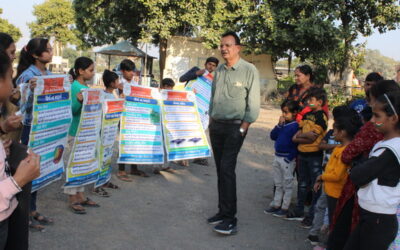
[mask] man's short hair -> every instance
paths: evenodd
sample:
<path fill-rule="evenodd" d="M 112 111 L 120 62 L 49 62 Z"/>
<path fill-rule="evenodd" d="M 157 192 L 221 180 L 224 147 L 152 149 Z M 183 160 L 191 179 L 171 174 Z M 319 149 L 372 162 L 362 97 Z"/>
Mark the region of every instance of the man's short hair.
<path fill-rule="evenodd" d="M 215 63 L 218 67 L 219 61 L 216 57 L 215 57 L 208 57 L 206 60 L 206 64 L 210 62 Z"/>
<path fill-rule="evenodd" d="M 221 36 L 223 38 L 229 36 L 233 36 L 235 40 L 235 45 L 241 45 L 239 36 L 235 33 L 237 32 L 229 31 L 225 33 Z"/>
<path fill-rule="evenodd" d="M 132 61 L 128 59 L 124 59 L 120 64 L 120 70 L 129 71 L 133 71 L 137 68 L 136 67 L 133 61 Z"/>

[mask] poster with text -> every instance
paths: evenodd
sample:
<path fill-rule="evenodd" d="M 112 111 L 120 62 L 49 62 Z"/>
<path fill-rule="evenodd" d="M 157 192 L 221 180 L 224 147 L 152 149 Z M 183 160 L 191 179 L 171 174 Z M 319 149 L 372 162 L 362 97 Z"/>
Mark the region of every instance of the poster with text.
<path fill-rule="evenodd" d="M 203 76 L 201 76 L 196 79 L 189 82 L 185 88 L 185 90 L 194 92 L 196 96 L 196 100 L 198 111 L 200 115 L 201 121 L 204 129 L 207 129 L 209 124 L 209 110 L 211 95 L 213 76 L 211 73 L 206 72 Z"/>
<path fill-rule="evenodd" d="M 98 179 L 96 182 L 95 187 L 101 186 L 105 184 L 110 180 L 111 176 L 111 163 L 113 152 L 113 148 L 119 129 L 119 124 L 120 118 L 124 108 L 124 102 L 123 98 L 118 100 L 109 100 L 104 102 L 103 109 L 103 115 L 101 131 L 100 160 L 100 171 Z"/>
<path fill-rule="evenodd" d="M 164 158 L 163 141 L 162 132 L 161 117 L 160 113 L 161 109 L 159 104 L 160 96 L 159 90 L 155 88 L 145 87 L 133 85 L 124 85 L 125 103 L 125 107 L 121 119 L 121 124 L 119 142 L 119 154 L 118 163 L 133 164 L 164 164 Z"/>
<path fill-rule="evenodd" d="M 86 185 L 97 181 L 99 175 L 100 167 L 99 147 L 100 145 L 100 133 L 102 118 L 102 102 L 103 104 L 102 90 L 98 89 L 83 89 L 83 102 L 81 116 L 76 136 L 75 136 L 66 172 L 66 180 L 65 187 L 77 187 Z"/>
<path fill-rule="evenodd" d="M 180 160 L 207 157 L 211 156 L 210 149 L 207 138 L 202 125 L 196 103 L 196 97 L 193 91 L 179 91 L 161 90 L 162 102 L 162 114 L 164 138 L 168 161 Z"/>
<path fill-rule="evenodd" d="M 70 90 L 71 83 L 66 75 L 53 75 L 51 76 L 45 76 L 37 77 L 37 85 L 34 90 L 33 103 L 33 117 L 29 139 L 29 148 L 41 157 L 40 162 L 40 176 L 32 182 L 32 193 L 57 180 L 61 179 L 64 169 L 63 156 L 67 142 L 68 132 L 72 118 Z"/>

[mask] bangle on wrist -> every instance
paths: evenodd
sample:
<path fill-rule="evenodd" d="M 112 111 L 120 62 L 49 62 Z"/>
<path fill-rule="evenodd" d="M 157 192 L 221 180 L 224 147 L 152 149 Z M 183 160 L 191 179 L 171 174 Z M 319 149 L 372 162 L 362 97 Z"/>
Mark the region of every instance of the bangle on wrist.
<path fill-rule="evenodd" d="M 13 183 L 20 193 L 22 190 L 21 188 L 12 176 L 10 176 L 10 178 Z"/>

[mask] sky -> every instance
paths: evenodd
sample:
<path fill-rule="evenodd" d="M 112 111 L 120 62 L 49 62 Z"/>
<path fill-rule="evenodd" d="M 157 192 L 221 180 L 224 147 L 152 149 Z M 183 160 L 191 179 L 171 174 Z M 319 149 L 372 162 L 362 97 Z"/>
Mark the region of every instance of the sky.
<path fill-rule="evenodd" d="M 11 23 L 18 27 L 22 31 L 23 37 L 17 42 L 17 48 L 20 49 L 29 41 L 30 35 L 27 23 L 36 20 L 32 13 L 34 4 L 39 4 L 44 2 L 44 0 L 0 0 L 0 6 L 3 10 L 1 17 L 7 19 Z M 358 39 L 358 42 L 362 42 L 367 41 L 367 48 L 372 49 L 376 49 L 380 51 L 383 55 L 393 58 L 398 61 L 400 61 L 400 29 L 382 34 L 378 32 L 374 32 L 374 34 L 366 38 L 362 37 Z"/>

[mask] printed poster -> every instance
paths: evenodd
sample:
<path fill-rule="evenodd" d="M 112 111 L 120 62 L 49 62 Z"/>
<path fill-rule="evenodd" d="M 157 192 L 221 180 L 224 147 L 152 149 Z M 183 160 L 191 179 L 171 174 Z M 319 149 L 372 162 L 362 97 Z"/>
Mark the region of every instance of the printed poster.
<path fill-rule="evenodd" d="M 70 89 L 70 85 L 69 78 L 65 75 L 54 75 L 50 76 L 37 76 L 37 85 L 34 90 L 33 103 L 33 117 L 29 140 L 29 148 L 41 157 L 40 164 L 40 176 L 32 182 L 32 192 L 36 191 L 57 180 L 61 179 L 64 169 L 63 156 L 67 142 L 68 132 L 72 119 Z M 26 88 L 23 89 L 23 98 L 26 98 Z"/>
<path fill-rule="evenodd" d="M 209 144 L 201 122 L 200 117 L 196 103 L 196 97 L 193 91 L 181 91 L 161 90 L 162 102 L 162 114 L 164 137 L 168 161 L 180 160 L 197 158 L 210 157 L 211 155 Z"/>
<path fill-rule="evenodd" d="M 125 109 L 122 114 L 119 144 L 119 156 L 118 163 L 133 164 L 164 164 L 164 159 L 163 141 L 162 132 L 161 117 L 160 113 L 161 109 L 159 104 L 160 94 L 158 89 L 154 88 L 124 84 L 125 104 Z"/>
<path fill-rule="evenodd" d="M 113 152 L 113 146 L 117 137 L 119 129 L 119 124 L 120 118 L 124 108 L 124 102 L 123 98 L 118 100 L 109 100 L 104 102 L 103 109 L 103 114 L 101 131 L 100 160 L 100 171 L 98 179 L 94 187 L 98 187 L 103 185 L 109 181 L 111 177 L 111 163 Z"/>
<path fill-rule="evenodd" d="M 97 181 L 99 175 L 100 167 L 99 147 L 100 145 L 100 132 L 102 120 L 102 102 L 103 104 L 102 90 L 98 89 L 82 89 L 84 101 L 83 102 L 80 121 L 75 139 L 72 148 L 66 173 L 66 187 L 77 187 L 86 185 Z"/>
<path fill-rule="evenodd" d="M 211 95 L 213 76 L 211 73 L 206 72 L 203 76 L 201 76 L 196 79 L 189 82 L 185 88 L 185 90 L 194 92 L 196 96 L 196 100 L 198 111 L 200 115 L 201 121 L 204 129 L 207 129 L 209 124 L 209 110 Z"/>

